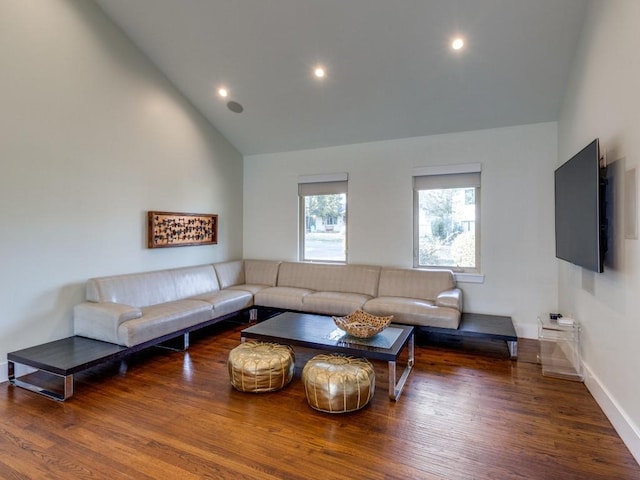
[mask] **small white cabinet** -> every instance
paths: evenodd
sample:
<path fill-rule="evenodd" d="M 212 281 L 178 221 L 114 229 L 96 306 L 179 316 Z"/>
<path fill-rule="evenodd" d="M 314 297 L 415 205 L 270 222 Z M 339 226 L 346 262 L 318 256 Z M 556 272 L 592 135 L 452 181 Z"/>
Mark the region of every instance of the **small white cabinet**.
<path fill-rule="evenodd" d="M 544 319 L 539 318 L 539 329 L 540 357 L 543 375 L 553 377 L 577 381 L 581 381 L 584 379 L 580 352 L 580 325 L 576 322 L 570 325 L 560 325 L 556 320 Z"/>

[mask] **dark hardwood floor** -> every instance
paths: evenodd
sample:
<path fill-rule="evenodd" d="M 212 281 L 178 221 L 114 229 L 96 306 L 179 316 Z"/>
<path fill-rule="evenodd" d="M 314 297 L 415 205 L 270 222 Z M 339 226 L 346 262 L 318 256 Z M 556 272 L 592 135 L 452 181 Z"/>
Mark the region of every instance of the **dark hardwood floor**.
<path fill-rule="evenodd" d="M 0 478 L 7 479 L 327 479 L 640 479 L 640 468 L 582 383 L 543 377 L 536 361 L 537 341 L 521 339 L 519 361 L 511 362 L 505 344 L 453 342 L 440 338 L 420 338 L 416 350 L 416 365 L 398 402 L 389 401 L 386 363 L 375 362 L 377 389 L 367 408 L 349 414 L 333 415 L 317 412 L 308 406 L 300 379 L 301 366 L 314 352 L 297 349 L 296 375 L 291 384 L 279 392 L 264 394 L 243 394 L 231 388 L 226 367 L 227 352 L 239 343 L 240 326 L 214 327 L 193 336 L 188 352 L 174 352 L 153 348 L 134 355 L 125 369 L 118 361 L 98 367 L 76 376 L 75 396 L 61 404 L 5 383 L 0 385 Z"/>

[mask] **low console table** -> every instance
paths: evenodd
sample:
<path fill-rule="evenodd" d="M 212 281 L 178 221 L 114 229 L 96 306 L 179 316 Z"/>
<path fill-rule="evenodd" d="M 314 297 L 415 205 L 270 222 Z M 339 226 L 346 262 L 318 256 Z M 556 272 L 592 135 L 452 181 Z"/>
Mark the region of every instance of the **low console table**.
<path fill-rule="evenodd" d="M 463 312 L 458 329 L 443 328 L 435 327 L 419 327 L 420 331 L 452 336 L 471 337 L 489 340 L 494 340 L 505 341 L 508 348 L 511 360 L 516 360 L 518 352 L 518 338 L 511 317 L 492 315 L 471 313 Z"/>
<path fill-rule="evenodd" d="M 73 336 L 12 352 L 7 354 L 8 366 L 8 378 L 11 384 L 27 389 L 58 401 L 65 401 L 74 394 L 74 374 L 106 362 L 120 360 L 132 354 L 152 346 L 181 351 L 186 350 L 189 346 L 189 332 L 199 329 L 233 318 L 238 313 L 230 313 L 133 346 L 129 347 L 79 336 Z M 28 376 L 16 378 L 15 364 L 31 367 L 45 373 L 62 379 L 62 386 L 60 393 L 24 380 Z M 177 341 L 178 346 L 174 346 Z"/>
<path fill-rule="evenodd" d="M 8 363 L 8 378 L 11 384 L 30 390 L 55 400 L 64 401 L 73 395 L 74 387 L 73 375 L 87 369 L 110 360 L 117 360 L 131 353 L 131 349 L 123 346 L 77 336 L 72 336 L 10 353 L 7 355 Z M 15 377 L 15 363 L 31 367 L 62 379 L 62 393 L 53 391 Z"/>

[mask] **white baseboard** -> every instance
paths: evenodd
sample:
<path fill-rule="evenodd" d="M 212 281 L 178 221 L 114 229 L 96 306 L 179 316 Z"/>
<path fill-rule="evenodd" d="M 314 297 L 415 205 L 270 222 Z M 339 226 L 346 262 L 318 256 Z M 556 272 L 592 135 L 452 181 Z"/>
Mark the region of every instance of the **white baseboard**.
<path fill-rule="evenodd" d="M 602 383 L 593 373 L 587 364 L 583 364 L 585 375 L 585 384 L 589 391 L 603 411 L 637 462 L 640 464 L 640 429 L 635 425 Z"/>
<path fill-rule="evenodd" d="M 626 413 L 602 383 L 593 373 L 587 364 L 583 362 L 584 375 L 585 375 L 584 383 L 591 394 L 612 424 L 614 428 L 637 462 L 640 464 L 640 428 L 634 424 Z M 525 338 L 537 339 L 538 335 L 537 328 L 529 325 L 518 328 L 518 337 Z"/>

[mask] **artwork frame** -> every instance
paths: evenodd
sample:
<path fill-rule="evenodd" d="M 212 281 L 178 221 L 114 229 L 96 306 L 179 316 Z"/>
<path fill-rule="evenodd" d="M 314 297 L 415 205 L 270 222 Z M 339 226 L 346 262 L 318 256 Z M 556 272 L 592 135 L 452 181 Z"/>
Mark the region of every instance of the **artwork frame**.
<path fill-rule="evenodd" d="M 148 248 L 162 248 L 188 246 L 213 245 L 218 244 L 218 214 L 206 214 L 175 212 L 148 211 L 147 217 L 148 229 L 147 235 L 148 243 Z"/>

